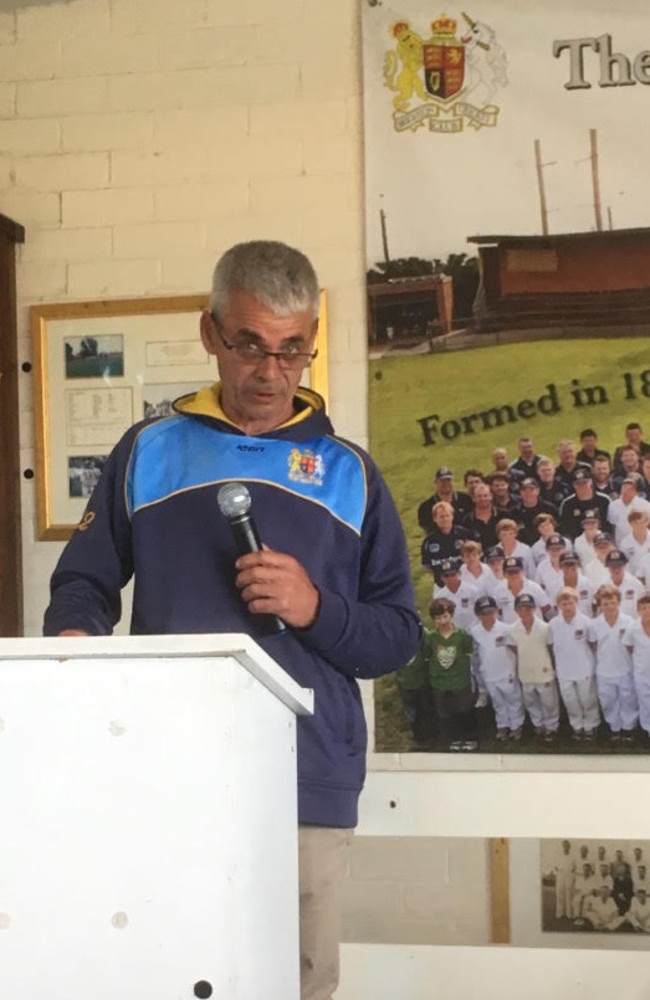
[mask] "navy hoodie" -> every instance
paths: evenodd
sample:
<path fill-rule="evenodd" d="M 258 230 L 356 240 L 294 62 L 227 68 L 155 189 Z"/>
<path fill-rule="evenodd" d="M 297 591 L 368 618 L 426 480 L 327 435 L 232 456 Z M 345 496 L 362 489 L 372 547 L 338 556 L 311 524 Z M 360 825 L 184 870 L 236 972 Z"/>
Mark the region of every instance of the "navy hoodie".
<path fill-rule="evenodd" d="M 51 602 L 45 614 L 44 634 L 53 636 L 66 629 L 80 629 L 91 635 L 110 634 L 121 613 L 120 590 L 134 574 L 132 634 L 243 632 L 250 634 L 301 686 L 315 690 L 315 715 L 298 718 L 299 822 L 338 827 L 356 826 L 358 797 L 365 777 L 366 730 L 357 678 L 373 678 L 402 667 L 418 648 L 420 634 L 402 528 L 386 485 L 367 453 L 334 435 L 320 396 L 310 390 L 298 389 L 295 417 L 280 427 L 259 436 L 248 436 L 228 421 L 218 404 L 218 385 L 176 401 L 177 415 L 140 423 L 131 428 L 114 448 L 79 526 L 60 557 L 51 582 Z M 261 618 L 248 612 L 234 583 L 236 550 L 229 524 L 216 505 L 219 487 L 232 479 L 247 484 L 260 537 L 269 548 L 296 557 L 320 591 L 319 613 L 311 628 L 268 635 L 260 628 Z"/>

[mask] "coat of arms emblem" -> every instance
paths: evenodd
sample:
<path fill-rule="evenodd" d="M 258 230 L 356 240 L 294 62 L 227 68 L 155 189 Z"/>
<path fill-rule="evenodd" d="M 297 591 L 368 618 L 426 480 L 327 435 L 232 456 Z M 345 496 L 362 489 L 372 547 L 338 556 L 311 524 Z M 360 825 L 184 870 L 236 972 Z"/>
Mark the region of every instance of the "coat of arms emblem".
<path fill-rule="evenodd" d="M 393 120 L 396 131 L 414 131 L 425 125 L 433 132 L 461 132 L 466 124 L 475 129 L 497 125 L 499 107 L 493 102 L 496 92 L 507 84 L 507 57 L 491 26 L 475 20 L 463 11 L 466 30 L 459 34 L 457 20 L 443 13 L 430 24 L 431 36 L 425 39 L 404 19 L 391 25 L 390 32 L 396 43 L 396 48 L 386 52 L 383 73 L 385 86 L 393 92 Z"/>

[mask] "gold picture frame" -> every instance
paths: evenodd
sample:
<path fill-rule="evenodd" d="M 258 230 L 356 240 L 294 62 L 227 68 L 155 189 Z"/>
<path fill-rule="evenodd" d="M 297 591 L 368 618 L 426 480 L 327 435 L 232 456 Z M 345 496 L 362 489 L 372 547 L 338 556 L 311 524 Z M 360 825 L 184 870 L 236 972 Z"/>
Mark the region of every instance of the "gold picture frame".
<path fill-rule="evenodd" d="M 36 521 L 38 540 L 68 540 L 81 517 L 107 456 L 126 428 L 144 417 L 166 413 L 172 399 L 216 380 L 215 359 L 206 353 L 199 338 L 199 315 L 208 305 L 207 295 L 179 296 L 33 305 L 30 309 L 34 380 Z M 327 307 L 325 291 L 321 294 L 317 358 L 305 373 L 304 382 L 328 400 Z"/>

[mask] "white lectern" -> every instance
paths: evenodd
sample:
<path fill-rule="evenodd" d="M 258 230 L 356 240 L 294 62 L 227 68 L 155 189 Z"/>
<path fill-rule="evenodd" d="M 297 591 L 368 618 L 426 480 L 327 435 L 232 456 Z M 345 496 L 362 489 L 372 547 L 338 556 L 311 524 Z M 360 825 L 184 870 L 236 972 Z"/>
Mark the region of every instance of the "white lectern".
<path fill-rule="evenodd" d="M 0 996 L 5 1000 L 193 1000 L 194 996 L 224 1000 L 297 1000 L 299 993 L 296 770 L 296 715 L 312 711 L 312 693 L 302 689 L 246 635 L 0 639 Z"/>

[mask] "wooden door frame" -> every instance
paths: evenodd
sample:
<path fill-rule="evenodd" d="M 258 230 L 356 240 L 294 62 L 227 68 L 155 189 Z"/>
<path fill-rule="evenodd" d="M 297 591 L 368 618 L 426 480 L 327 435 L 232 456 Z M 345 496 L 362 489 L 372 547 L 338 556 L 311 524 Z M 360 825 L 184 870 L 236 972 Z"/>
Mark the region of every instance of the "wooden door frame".
<path fill-rule="evenodd" d="M 0 636 L 20 636 L 23 631 L 23 602 L 20 461 L 17 328 L 16 317 L 16 277 L 15 244 L 24 242 L 25 231 L 22 226 L 0 214 Z"/>

